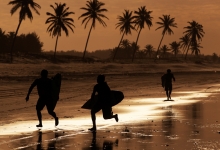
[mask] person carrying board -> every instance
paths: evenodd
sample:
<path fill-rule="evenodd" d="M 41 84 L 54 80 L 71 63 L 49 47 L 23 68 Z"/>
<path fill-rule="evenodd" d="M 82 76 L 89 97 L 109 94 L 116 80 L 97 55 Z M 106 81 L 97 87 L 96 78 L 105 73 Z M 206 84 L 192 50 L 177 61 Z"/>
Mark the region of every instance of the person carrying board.
<path fill-rule="evenodd" d="M 162 83 L 162 87 L 164 88 L 166 92 L 167 100 L 171 100 L 172 86 L 172 79 L 175 83 L 175 78 L 173 74 L 172 74 L 170 69 L 167 69 L 167 73 L 162 76 L 161 79 Z"/>
<path fill-rule="evenodd" d="M 92 131 L 96 131 L 96 118 L 95 114 L 101 110 L 102 110 L 103 114 L 103 118 L 106 119 L 110 119 L 115 118 L 116 122 L 118 122 L 118 116 L 117 114 L 113 115 L 111 103 L 111 91 L 107 83 L 106 81 L 105 83 L 105 76 L 103 75 L 98 75 L 97 79 L 97 83 L 94 87 L 93 90 L 91 97 L 92 101 L 95 97 L 95 94 L 98 93 L 98 99 L 93 105 L 91 111 L 91 117 L 93 125 L 93 127 L 88 130 Z"/>
<path fill-rule="evenodd" d="M 42 122 L 42 117 L 41 112 L 46 105 L 48 112 L 55 120 L 55 125 L 56 127 L 59 123 L 58 117 L 57 117 L 55 112 L 54 111 L 55 106 L 53 101 L 52 88 L 52 80 L 48 78 L 48 71 L 46 70 L 42 70 L 41 73 L 41 78 L 36 79 L 31 85 L 27 94 L 26 99 L 26 103 L 29 99 L 29 96 L 35 86 L 37 86 L 37 90 L 38 92 L 39 98 L 36 105 L 37 116 L 39 121 L 39 124 L 35 126 L 39 128 L 42 127 L 43 127 Z"/>

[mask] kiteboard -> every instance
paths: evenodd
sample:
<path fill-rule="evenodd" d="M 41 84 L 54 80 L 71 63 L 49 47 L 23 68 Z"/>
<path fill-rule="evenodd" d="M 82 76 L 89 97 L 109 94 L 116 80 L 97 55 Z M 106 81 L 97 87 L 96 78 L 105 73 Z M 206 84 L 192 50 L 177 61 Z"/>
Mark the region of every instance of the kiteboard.
<path fill-rule="evenodd" d="M 59 95 L 61 86 L 61 80 L 62 78 L 60 73 L 57 73 L 54 77 L 53 76 L 51 80 L 52 88 L 52 94 L 53 106 L 53 110 L 55 108 L 56 104 L 59 99 Z"/>
<path fill-rule="evenodd" d="M 121 102 L 124 98 L 124 96 L 123 92 L 119 91 L 111 90 L 111 107 L 115 106 L 116 105 Z M 96 94 L 94 99 L 90 99 L 86 101 L 81 108 L 86 109 L 91 109 L 94 104 L 95 104 L 98 99 L 98 94 L 97 96 Z"/>

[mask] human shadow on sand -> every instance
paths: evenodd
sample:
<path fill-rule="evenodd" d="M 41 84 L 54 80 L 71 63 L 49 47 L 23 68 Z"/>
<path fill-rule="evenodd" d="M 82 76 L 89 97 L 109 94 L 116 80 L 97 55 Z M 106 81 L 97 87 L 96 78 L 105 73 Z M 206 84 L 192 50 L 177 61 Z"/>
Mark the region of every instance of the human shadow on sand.
<path fill-rule="evenodd" d="M 169 102 L 170 101 L 171 102 L 175 100 L 170 99 L 172 100 L 164 100 L 164 102 Z"/>

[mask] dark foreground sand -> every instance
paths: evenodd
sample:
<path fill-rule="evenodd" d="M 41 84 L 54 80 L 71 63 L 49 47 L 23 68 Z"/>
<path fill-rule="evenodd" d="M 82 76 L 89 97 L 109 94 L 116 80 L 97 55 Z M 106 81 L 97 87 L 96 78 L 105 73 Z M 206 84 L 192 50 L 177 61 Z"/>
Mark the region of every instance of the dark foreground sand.
<path fill-rule="evenodd" d="M 219 108 L 220 104 L 220 83 L 220 74 L 219 69 L 215 66 L 208 67 L 184 64 L 185 65 L 145 65 L 139 66 L 118 64 L 89 64 L 53 65 L 46 65 L 42 64 L 40 68 L 38 65 L 7 65 L 1 68 L 0 103 L 0 150 L 22 149 L 25 150 L 97 150 L 103 149 L 110 150 L 152 150 L 175 149 L 185 150 L 192 149 L 220 149 L 220 112 Z M 35 126 L 38 123 L 35 110 L 35 105 L 37 98 L 36 89 L 32 94 L 28 103 L 24 99 L 29 86 L 40 71 L 42 67 L 48 69 L 51 76 L 55 73 L 60 71 L 63 75 L 63 79 L 60 100 L 57 105 L 56 112 L 60 119 L 60 124 L 56 129 L 54 126 L 54 121 L 47 113 L 46 109 L 43 110 L 43 120 L 44 128 L 39 132 Z M 81 109 L 81 105 L 89 98 L 96 79 L 96 75 L 103 72 L 106 74 L 106 79 L 111 89 L 124 91 L 125 99 L 121 103 L 113 108 L 114 113 L 119 113 L 119 122 L 117 123 L 113 120 L 103 120 L 101 111 L 97 115 L 97 125 L 98 129 L 96 133 L 92 133 L 86 130 L 91 127 L 90 113 L 89 110 Z M 160 78 L 164 71 L 161 68 L 172 68 L 176 79 L 172 96 L 173 101 L 165 101 L 165 94 L 160 82 Z M 14 68 L 13 73 L 7 70 Z"/>

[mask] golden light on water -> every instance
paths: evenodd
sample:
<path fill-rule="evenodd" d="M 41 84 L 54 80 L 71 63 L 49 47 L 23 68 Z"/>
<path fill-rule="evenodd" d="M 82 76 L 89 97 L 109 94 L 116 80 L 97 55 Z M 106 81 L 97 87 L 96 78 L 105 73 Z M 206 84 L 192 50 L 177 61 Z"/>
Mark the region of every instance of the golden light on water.
<path fill-rule="evenodd" d="M 97 126 L 98 130 L 116 125 L 122 125 L 128 123 L 139 123 L 151 119 L 158 119 L 164 116 L 160 114 L 166 110 L 159 108 L 164 108 L 170 106 L 179 105 L 183 105 L 197 102 L 199 98 L 204 97 L 208 97 L 211 93 L 202 93 L 198 91 L 187 91 L 189 92 L 184 92 L 180 94 L 182 92 L 177 92 L 181 95 L 184 93 L 184 96 L 174 96 L 175 101 L 164 101 L 164 98 L 145 98 L 125 99 L 118 105 L 114 108 L 121 111 L 119 114 L 119 122 L 117 122 L 113 119 L 108 120 L 104 120 L 101 113 L 97 113 Z M 57 129 L 62 130 L 71 131 L 75 134 L 81 133 L 86 130 L 92 126 L 92 122 L 90 118 L 90 112 L 88 109 L 88 115 L 71 119 L 60 119 L 60 123 Z M 8 135 L 25 134 L 33 132 L 37 130 L 36 128 L 37 120 L 30 121 L 21 121 L 8 124 L 5 125 L 0 128 L 0 135 Z M 50 120 L 43 120 L 43 127 L 42 131 L 57 130 L 54 126 L 54 120 L 52 119 Z M 128 105 L 128 100 L 131 105 Z"/>

